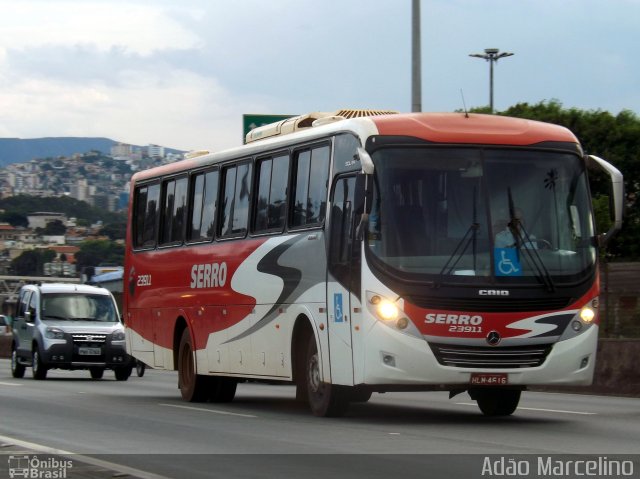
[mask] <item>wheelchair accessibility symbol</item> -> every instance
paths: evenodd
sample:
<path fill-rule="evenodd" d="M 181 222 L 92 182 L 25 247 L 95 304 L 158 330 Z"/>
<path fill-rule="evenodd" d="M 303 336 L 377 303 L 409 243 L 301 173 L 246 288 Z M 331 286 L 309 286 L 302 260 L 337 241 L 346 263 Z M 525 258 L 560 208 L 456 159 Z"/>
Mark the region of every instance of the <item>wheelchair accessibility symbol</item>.
<path fill-rule="evenodd" d="M 517 250 L 514 248 L 495 248 L 494 252 L 495 270 L 496 276 L 522 276 L 522 271 L 521 266 L 517 256 Z"/>
<path fill-rule="evenodd" d="M 334 308 L 335 322 L 339 323 L 344 321 L 343 312 L 343 305 L 342 294 L 340 293 L 334 293 Z"/>

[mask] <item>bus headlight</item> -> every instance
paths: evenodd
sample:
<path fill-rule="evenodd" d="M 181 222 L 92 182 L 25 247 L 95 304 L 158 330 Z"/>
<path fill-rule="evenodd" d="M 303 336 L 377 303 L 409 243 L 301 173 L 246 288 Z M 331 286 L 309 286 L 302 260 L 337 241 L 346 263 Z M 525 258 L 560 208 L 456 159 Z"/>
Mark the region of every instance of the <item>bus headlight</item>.
<path fill-rule="evenodd" d="M 389 300 L 384 299 L 379 301 L 376 305 L 377 312 L 379 317 L 385 321 L 390 321 L 395 320 L 398 316 L 399 310 L 397 306 Z"/>
<path fill-rule="evenodd" d="M 580 312 L 580 317 L 584 322 L 588 324 L 592 322 L 594 320 L 595 316 L 595 311 L 591 308 L 587 306 L 585 306 Z"/>
<path fill-rule="evenodd" d="M 394 301 L 372 292 L 367 292 L 367 307 L 370 313 L 383 324 L 403 333 L 422 338 L 422 336 L 414 324 L 404 313 L 402 309 L 402 300 Z"/>

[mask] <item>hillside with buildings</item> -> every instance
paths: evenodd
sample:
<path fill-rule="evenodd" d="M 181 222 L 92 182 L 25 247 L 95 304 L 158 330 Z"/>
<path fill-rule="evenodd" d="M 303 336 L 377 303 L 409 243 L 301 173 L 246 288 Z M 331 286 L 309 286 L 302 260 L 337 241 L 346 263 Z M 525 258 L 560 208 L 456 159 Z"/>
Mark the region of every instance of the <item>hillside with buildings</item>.
<path fill-rule="evenodd" d="M 49 156 L 24 162 L 15 162 L 0 169 L 0 212 L 5 220 L 0 223 L 0 273 L 5 275 L 15 273 L 17 259 L 27 252 L 27 257 L 46 258 L 46 264 L 37 266 L 42 274 L 56 276 L 77 276 L 75 255 L 80 249 L 81 245 L 89 240 L 99 240 L 112 241 L 114 237 L 109 238 L 105 222 L 112 221 L 114 213 L 126 213 L 130 178 L 137 171 L 181 160 L 182 154 L 157 145 L 145 147 L 114 143 L 107 153 L 93 151 L 67 156 Z M 121 243 L 124 237 L 123 228 L 116 237 Z M 72 209 L 86 203 L 94 208 Z M 88 211 L 87 217 L 80 217 L 80 212 Z M 59 211 L 69 205 L 68 211 Z"/>
<path fill-rule="evenodd" d="M 118 143 L 111 146 L 108 153 L 93 151 L 67 156 L 49 156 L 24 162 L 15 162 L 0 169 L 0 198 L 22 195 L 45 197 L 57 197 L 66 196 L 80 200 L 107 211 L 120 211 L 126 208 L 128 197 L 128 183 L 132 174 L 136 171 L 182 159 L 182 154 L 157 145 L 151 145 L 144 147 Z"/>

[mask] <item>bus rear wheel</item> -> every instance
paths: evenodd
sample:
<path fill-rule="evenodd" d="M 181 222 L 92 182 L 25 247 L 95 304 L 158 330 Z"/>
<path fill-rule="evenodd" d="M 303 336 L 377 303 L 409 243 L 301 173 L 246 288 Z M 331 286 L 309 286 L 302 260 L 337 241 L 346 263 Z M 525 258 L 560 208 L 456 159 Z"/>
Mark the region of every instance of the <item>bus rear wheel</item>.
<path fill-rule="evenodd" d="M 486 389 L 479 389 L 471 392 L 471 397 L 477 401 L 478 406 L 484 415 L 494 417 L 511 415 L 517 409 L 522 391 L 515 389 L 508 389 L 488 388 Z"/>
<path fill-rule="evenodd" d="M 343 415 L 347 410 L 349 403 L 349 398 L 345 388 L 327 383 L 321 381 L 320 361 L 315 338 L 312 334 L 307 348 L 305 375 L 308 402 L 312 413 L 316 416 L 325 417 L 338 417 Z"/>
<path fill-rule="evenodd" d="M 235 396 L 237 386 L 237 382 L 235 379 L 226 377 L 209 377 L 209 393 L 208 397 L 211 402 L 218 403 L 222 403 L 231 402 Z"/>
<path fill-rule="evenodd" d="M 202 402 L 206 401 L 209 395 L 208 386 L 208 377 L 199 375 L 196 372 L 194 349 L 189 331 L 190 330 L 184 329 L 179 346 L 178 361 L 178 384 L 183 400 L 190 402 Z"/>

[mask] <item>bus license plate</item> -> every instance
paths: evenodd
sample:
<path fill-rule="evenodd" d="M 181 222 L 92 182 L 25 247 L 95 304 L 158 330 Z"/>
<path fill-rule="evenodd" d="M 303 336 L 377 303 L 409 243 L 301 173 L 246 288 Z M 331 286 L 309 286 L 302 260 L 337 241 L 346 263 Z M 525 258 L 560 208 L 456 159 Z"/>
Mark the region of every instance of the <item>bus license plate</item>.
<path fill-rule="evenodd" d="M 96 356 L 101 355 L 101 348 L 96 348 L 80 347 L 78 351 L 79 355 L 92 356 Z"/>
<path fill-rule="evenodd" d="M 491 386 L 508 385 L 508 374 L 504 373 L 471 373 L 470 380 L 471 385 L 486 386 Z"/>

